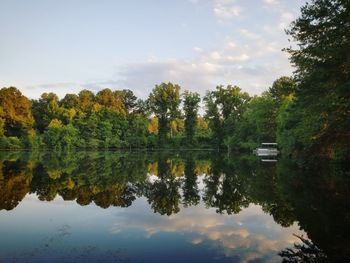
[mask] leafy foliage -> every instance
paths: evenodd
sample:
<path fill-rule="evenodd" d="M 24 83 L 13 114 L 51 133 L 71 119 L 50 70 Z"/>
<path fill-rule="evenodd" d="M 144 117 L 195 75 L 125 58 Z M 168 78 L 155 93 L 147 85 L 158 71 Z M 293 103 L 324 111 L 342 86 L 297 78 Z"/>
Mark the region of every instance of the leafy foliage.
<path fill-rule="evenodd" d="M 350 44 L 350 1 L 338 0 L 315 0 L 301 8 L 301 16 L 293 22 L 287 33 L 298 43 L 298 48 L 291 47 L 286 50 L 291 54 L 291 62 L 296 66 L 295 78 L 298 85 L 295 94 L 295 98 L 289 107 L 286 121 L 290 127 L 285 130 L 292 136 L 295 144 L 288 153 L 296 155 L 307 155 L 311 152 L 330 158 L 345 157 L 349 156 L 350 128 L 349 114 L 350 110 L 350 55 L 348 51 Z"/>

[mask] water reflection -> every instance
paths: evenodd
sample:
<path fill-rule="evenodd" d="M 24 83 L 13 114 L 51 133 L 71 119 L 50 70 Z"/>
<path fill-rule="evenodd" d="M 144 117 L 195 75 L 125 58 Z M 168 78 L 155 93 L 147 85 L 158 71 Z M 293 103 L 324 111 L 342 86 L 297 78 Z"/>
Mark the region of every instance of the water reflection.
<path fill-rule="evenodd" d="M 222 253 L 221 261 L 247 262 L 254 260 L 278 262 L 277 253 L 291 247 L 298 239 L 292 233 L 301 234 L 327 256 L 328 261 L 341 262 L 350 258 L 348 237 L 350 233 L 348 225 L 350 219 L 349 208 L 349 169 L 343 164 L 327 164 L 305 167 L 301 170 L 292 163 L 281 160 L 277 163 L 262 163 L 258 157 L 247 156 L 235 157 L 202 152 L 161 153 L 93 152 L 58 153 L 2 152 L 0 156 L 0 215 L 8 215 L 4 211 L 17 209 L 22 200 L 35 196 L 41 201 L 50 201 L 53 205 L 60 197 L 68 203 L 91 208 L 89 204 L 95 204 L 100 210 L 115 211 L 106 208 L 118 207 L 127 209 L 118 211 L 117 222 L 111 222 L 110 232 L 122 236 L 132 229 L 140 230 L 140 238 L 156 240 L 163 233 L 186 233 L 187 242 L 201 248 L 201 254 L 205 247 Z M 147 261 L 145 254 L 140 253 L 139 261 Z M 40 207 L 36 207 L 35 213 L 40 214 Z M 192 246 L 190 254 L 195 254 Z M 297 223 L 304 232 L 300 232 Z M 102 213 L 94 210 L 95 214 Z"/>

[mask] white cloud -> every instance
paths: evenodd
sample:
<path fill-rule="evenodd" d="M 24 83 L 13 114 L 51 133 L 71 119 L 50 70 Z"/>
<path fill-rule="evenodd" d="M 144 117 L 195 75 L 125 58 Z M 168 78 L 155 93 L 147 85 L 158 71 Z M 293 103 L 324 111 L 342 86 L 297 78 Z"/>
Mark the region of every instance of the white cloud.
<path fill-rule="evenodd" d="M 214 10 L 213 16 L 220 21 L 227 22 L 225 26 L 221 26 L 212 38 L 212 43 L 191 43 L 189 49 L 193 53 L 180 56 L 176 59 L 170 59 L 160 52 L 150 51 L 151 56 L 133 62 L 121 63 L 115 66 L 115 73 L 109 79 L 103 80 L 68 83 L 72 79 L 67 79 L 67 83 L 57 83 L 26 87 L 19 85 L 24 94 L 32 98 L 39 97 L 42 92 L 53 91 L 62 96 L 68 92 L 79 92 L 83 87 L 97 91 L 103 88 L 128 88 L 134 91 L 138 97 L 144 98 L 148 96 L 155 84 L 163 82 L 172 82 L 180 84 L 182 88 L 200 92 L 203 96 L 205 91 L 214 89 L 216 85 L 237 85 L 252 95 L 259 94 L 270 86 L 276 78 L 285 75 L 290 75 L 292 71 L 287 55 L 280 50 L 288 45 L 287 38 L 281 29 L 287 27 L 296 16 L 296 11 L 283 1 L 271 0 L 257 1 L 256 6 L 260 8 L 264 7 L 267 15 L 253 25 L 249 21 L 255 21 L 255 16 L 258 12 L 250 8 L 251 3 L 231 0 L 214 0 L 212 5 L 208 5 L 209 11 Z M 229 18 L 240 17 L 238 22 Z M 201 2 L 194 0 L 194 3 Z"/>
<path fill-rule="evenodd" d="M 202 53 L 203 51 L 203 49 L 198 47 L 194 47 L 194 51 L 198 53 Z"/>
<path fill-rule="evenodd" d="M 248 40 L 249 45 L 235 42 L 229 37 L 221 44 L 222 48 L 218 48 L 214 50 L 206 51 L 202 49 L 195 49 L 196 56 L 191 59 L 156 60 L 142 63 L 137 63 L 126 65 L 117 73 L 122 77 L 120 84 L 131 89 L 137 89 L 141 97 L 146 98 L 155 84 L 163 82 L 174 82 L 186 89 L 200 92 L 203 96 L 206 90 L 211 90 L 221 84 L 226 85 L 230 84 L 240 86 L 243 90 L 252 94 L 259 94 L 270 86 L 276 78 L 285 75 L 290 75 L 292 72 L 289 62 L 285 54 L 281 50 L 283 44 L 274 38 L 267 39 L 247 30 L 243 29 L 239 32 L 249 38 L 254 38 L 254 41 Z"/>
<path fill-rule="evenodd" d="M 278 4 L 278 0 L 263 0 L 264 2 L 265 3 L 269 5 L 273 5 Z"/>
<path fill-rule="evenodd" d="M 213 11 L 215 15 L 216 16 L 221 19 L 228 19 L 239 16 L 241 14 L 242 10 L 241 6 L 235 5 L 233 1 L 221 0 L 222 1 L 217 0 L 216 2 L 215 0 Z"/>
<path fill-rule="evenodd" d="M 242 29 L 238 32 L 240 32 L 240 34 L 249 39 L 254 40 L 261 38 L 259 37 L 261 36 L 257 34 L 250 31 L 246 29 Z"/>
<path fill-rule="evenodd" d="M 217 51 L 213 51 L 215 52 L 211 52 L 210 56 L 213 60 L 217 60 L 221 59 L 221 54 Z"/>
<path fill-rule="evenodd" d="M 233 41 L 229 41 L 227 44 L 227 48 L 231 49 L 235 49 L 237 46 L 235 42 Z"/>
<path fill-rule="evenodd" d="M 236 56 L 229 56 L 226 58 L 230 61 L 236 61 L 243 62 L 249 60 L 250 57 L 247 54 L 243 53 L 243 54 Z"/>

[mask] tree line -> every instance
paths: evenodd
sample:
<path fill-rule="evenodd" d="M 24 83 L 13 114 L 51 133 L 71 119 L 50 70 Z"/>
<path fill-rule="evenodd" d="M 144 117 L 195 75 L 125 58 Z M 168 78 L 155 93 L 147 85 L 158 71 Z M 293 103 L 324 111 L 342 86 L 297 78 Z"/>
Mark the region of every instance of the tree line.
<path fill-rule="evenodd" d="M 214 91 L 208 91 L 202 100 L 198 93 L 187 91 L 181 92 L 180 86 L 169 82 L 156 85 L 146 100 L 138 99 L 131 90 L 117 90 L 103 89 L 95 94 L 88 90 L 83 90 L 76 94 L 66 94 L 61 100 L 55 93 L 43 93 L 40 98 L 31 100 L 26 97 L 15 87 L 4 88 L 0 89 L 0 132 L 2 148 L 35 148 L 66 149 L 83 148 L 87 149 L 110 148 L 159 148 L 176 147 L 191 148 L 196 147 L 221 149 L 227 147 L 238 149 L 243 149 L 255 147 L 262 141 L 275 141 L 276 126 L 274 123 L 279 100 L 290 94 L 284 94 L 283 88 L 288 91 L 293 90 L 294 83 L 291 78 L 282 77 L 273 84 L 272 88 L 260 96 L 251 96 L 236 86 L 218 86 Z M 201 100 L 205 108 L 203 116 L 199 114 Z"/>
<path fill-rule="evenodd" d="M 39 99 L 30 100 L 14 87 L 0 89 L 0 148 L 51 148 L 56 149 L 91 148 L 209 148 L 235 150 L 252 149 L 264 141 L 277 141 L 285 155 L 300 157 L 313 155 L 336 159 L 350 158 L 350 55 L 348 51 L 350 44 L 349 0 L 314 0 L 301 8 L 301 16 L 294 21 L 286 32 L 297 45 L 285 49 L 290 55 L 295 71 L 292 77 L 282 77 L 276 80 L 271 87 L 259 96 L 251 96 L 236 86 L 217 86 L 215 90 L 208 91 L 202 99 L 197 92 L 186 91 L 182 93 L 180 86 L 169 82 L 156 85 L 146 100 L 137 99 L 131 90 L 117 90 L 103 89 L 95 94 L 87 90 L 83 90 L 77 94 L 68 94 L 60 100 L 54 93 L 43 93 Z M 204 105 L 204 114 L 199 114 L 201 101 Z"/>

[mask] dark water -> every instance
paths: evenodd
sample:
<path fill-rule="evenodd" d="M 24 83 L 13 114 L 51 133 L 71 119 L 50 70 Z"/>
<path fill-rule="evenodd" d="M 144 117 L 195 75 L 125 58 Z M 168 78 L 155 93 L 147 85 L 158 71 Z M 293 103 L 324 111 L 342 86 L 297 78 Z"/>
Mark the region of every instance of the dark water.
<path fill-rule="evenodd" d="M 337 163 L 323 163 L 309 164 L 300 169 L 288 161 L 264 162 L 253 156 L 230 156 L 207 152 L 144 153 L 108 152 L 42 153 L 0 152 L 0 262 L 275 262 L 312 259 L 316 262 L 350 262 L 350 176 L 348 167 Z"/>

